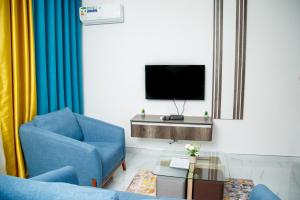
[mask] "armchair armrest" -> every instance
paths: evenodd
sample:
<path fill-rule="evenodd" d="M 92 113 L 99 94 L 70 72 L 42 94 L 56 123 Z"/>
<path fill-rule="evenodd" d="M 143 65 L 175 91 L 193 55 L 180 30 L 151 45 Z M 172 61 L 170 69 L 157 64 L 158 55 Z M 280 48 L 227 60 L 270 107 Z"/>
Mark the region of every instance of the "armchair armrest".
<path fill-rule="evenodd" d="M 84 136 L 84 141 L 91 142 L 121 142 L 125 149 L 125 138 L 124 129 L 120 127 L 111 124 L 98 120 L 84 116 L 79 114 L 75 114 Z"/>
<path fill-rule="evenodd" d="M 41 181 L 46 182 L 63 182 L 73 184 L 78 184 L 78 179 L 75 171 L 73 167 L 69 166 L 67 166 L 59 169 L 53 170 L 37 176 L 30 178 L 33 180 Z"/>
<path fill-rule="evenodd" d="M 79 185 L 91 185 L 91 180 L 96 179 L 98 183 L 102 183 L 102 163 L 96 148 L 89 144 L 66 137 L 34 126 L 29 123 L 21 126 L 20 129 L 20 135 L 21 141 L 26 163 L 31 177 L 68 165 L 72 166 L 78 174 Z"/>
<path fill-rule="evenodd" d="M 249 198 L 251 200 L 280 200 L 280 198 L 275 194 L 267 187 L 265 185 L 259 184 L 257 185 L 256 185 L 250 193 Z"/>

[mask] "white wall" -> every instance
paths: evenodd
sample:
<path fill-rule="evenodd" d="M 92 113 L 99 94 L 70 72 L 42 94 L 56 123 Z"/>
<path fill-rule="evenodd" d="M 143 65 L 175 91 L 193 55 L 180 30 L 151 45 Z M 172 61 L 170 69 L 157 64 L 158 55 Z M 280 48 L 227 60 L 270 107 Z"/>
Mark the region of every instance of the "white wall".
<path fill-rule="evenodd" d="M 223 34 L 222 53 L 223 51 L 222 60 L 222 80 L 221 109 L 221 119 L 233 119 L 234 100 L 234 96 L 235 62 L 235 58 L 236 26 L 236 12 L 233 11 L 236 10 L 236 0 L 224 0 L 223 3 Z"/>
<path fill-rule="evenodd" d="M 83 44 L 84 60 L 85 108 L 86 114 L 118 124 L 126 128 L 127 138 L 127 145 L 132 146 L 154 147 L 151 141 L 132 139 L 130 136 L 130 127 L 129 120 L 144 107 L 147 113 L 156 114 L 166 114 L 175 113 L 176 111 L 172 101 L 145 100 L 144 72 L 146 64 L 206 64 L 206 97 L 205 101 L 188 101 L 186 104 L 185 115 L 202 115 L 207 109 L 210 113 L 211 107 L 211 95 L 212 57 L 213 15 L 213 2 L 210 0 L 201 1 L 193 0 L 127 0 L 122 3 L 125 5 L 125 23 L 121 24 L 94 26 L 88 26 L 84 27 L 84 37 Z M 155 143 L 155 148 L 162 145 L 168 146 L 167 142 L 165 141 L 158 145 Z M 180 108 L 183 102 L 178 102 Z"/>
<path fill-rule="evenodd" d="M 248 0 L 248 21 L 246 67 L 245 100 L 245 120 L 241 121 L 215 121 L 217 129 L 215 133 L 218 149 L 230 152 L 237 152 L 263 154 L 300 155 L 300 148 L 299 144 L 300 136 L 300 129 L 299 125 L 300 119 L 300 64 L 299 60 L 300 44 L 300 28 L 299 24 L 300 16 L 300 1 L 294 0 L 285 1 L 283 0 L 274 0 L 262 1 Z"/>
<path fill-rule="evenodd" d="M 165 140 L 138 139 L 130 137 L 130 131 L 129 120 L 144 107 L 147 113 L 155 114 L 164 114 L 175 113 L 175 109 L 171 101 L 150 101 L 144 99 L 144 64 L 205 64 L 207 72 L 206 89 L 206 101 L 187 102 L 185 115 L 202 115 L 205 110 L 211 110 L 211 92 L 213 29 L 213 1 L 209 0 L 124 0 L 125 10 L 125 24 L 87 26 L 83 28 L 84 85 L 85 105 L 85 114 L 120 125 L 126 129 L 127 145 L 147 148 L 172 149 L 182 148 L 184 140 L 177 144 L 169 145 Z M 300 70 L 298 57 L 300 50 L 300 28 L 298 24 L 300 17 L 300 0 L 266 0 L 262 1 L 248 0 L 248 19 L 245 106 L 245 119 L 241 121 L 215 120 L 213 142 L 202 142 L 203 149 L 237 153 L 258 154 L 300 155 L 300 149 L 298 145 L 300 129 Z"/>

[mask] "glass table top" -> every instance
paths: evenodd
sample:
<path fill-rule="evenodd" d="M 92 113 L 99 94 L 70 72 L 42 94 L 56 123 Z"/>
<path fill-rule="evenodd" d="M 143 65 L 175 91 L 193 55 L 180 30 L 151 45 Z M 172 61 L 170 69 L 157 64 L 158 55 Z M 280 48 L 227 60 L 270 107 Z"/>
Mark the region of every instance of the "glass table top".
<path fill-rule="evenodd" d="M 199 157 L 197 157 L 197 161 L 194 165 L 190 163 L 189 169 L 182 169 L 178 168 L 170 167 L 170 165 L 172 158 L 176 158 L 189 159 L 189 156 L 182 154 L 176 154 L 164 156 L 161 156 L 157 162 L 156 166 L 152 172 L 154 175 L 161 176 L 173 177 L 177 178 L 196 179 L 212 181 L 225 181 L 225 179 L 230 178 L 226 167 L 224 163 L 224 156 L 220 153 L 201 153 Z"/>

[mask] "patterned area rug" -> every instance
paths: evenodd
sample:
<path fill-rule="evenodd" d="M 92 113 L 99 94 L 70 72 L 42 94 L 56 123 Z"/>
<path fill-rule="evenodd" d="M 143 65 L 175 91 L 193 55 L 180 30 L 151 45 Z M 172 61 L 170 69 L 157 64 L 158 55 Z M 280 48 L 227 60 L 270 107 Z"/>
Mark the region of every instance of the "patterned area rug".
<path fill-rule="evenodd" d="M 127 189 L 128 192 L 130 192 L 147 195 L 154 196 L 156 196 L 156 176 L 151 173 L 151 171 L 145 170 L 140 170 L 134 177 Z M 254 185 L 252 180 L 242 179 L 229 179 L 225 182 L 224 189 L 224 200 L 245 200 L 249 199 L 249 193 L 252 189 Z"/>
<path fill-rule="evenodd" d="M 134 177 L 132 181 L 129 186 L 128 185 L 127 191 L 130 192 L 147 195 L 154 196 L 156 196 L 156 176 L 151 173 L 151 171 L 145 170 L 139 170 L 137 174 Z"/>
<path fill-rule="evenodd" d="M 249 194 L 253 188 L 254 186 L 254 184 L 252 180 L 244 179 L 233 179 L 231 178 L 226 181 L 224 185 L 224 200 L 248 200 L 249 198 Z"/>

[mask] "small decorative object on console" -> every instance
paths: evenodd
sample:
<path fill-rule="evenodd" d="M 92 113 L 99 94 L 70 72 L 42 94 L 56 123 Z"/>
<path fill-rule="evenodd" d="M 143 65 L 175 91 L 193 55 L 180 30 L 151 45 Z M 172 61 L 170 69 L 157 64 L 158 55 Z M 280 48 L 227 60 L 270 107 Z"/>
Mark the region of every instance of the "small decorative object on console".
<path fill-rule="evenodd" d="M 207 119 L 209 118 L 208 112 L 206 110 L 204 113 L 204 118 Z"/>
<path fill-rule="evenodd" d="M 144 116 L 145 116 L 145 111 L 144 107 L 141 111 L 141 115 Z"/>
<path fill-rule="evenodd" d="M 200 147 L 199 145 L 191 144 L 187 144 L 185 147 L 185 148 L 187 152 L 190 157 L 190 163 L 196 163 L 196 159 L 198 155 L 199 156 Z"/>

